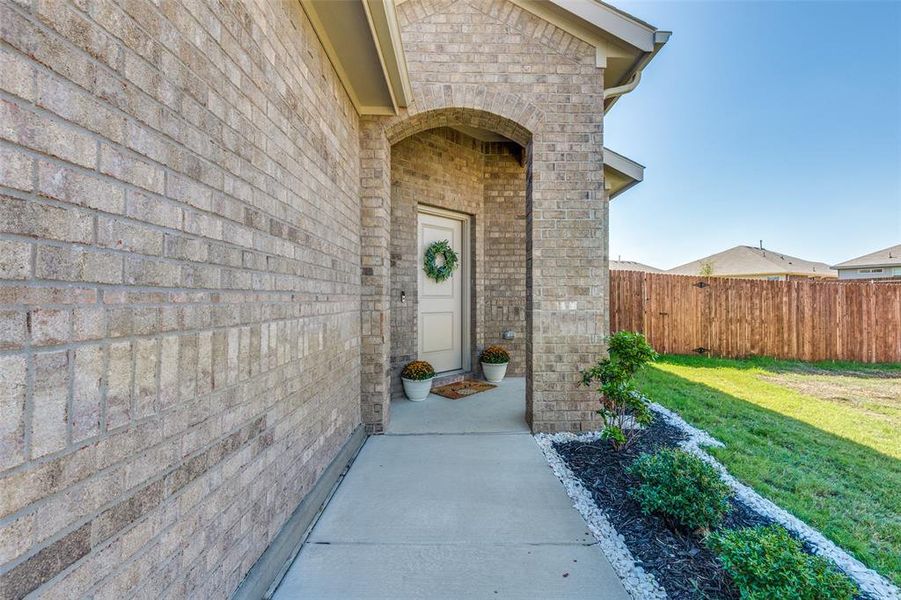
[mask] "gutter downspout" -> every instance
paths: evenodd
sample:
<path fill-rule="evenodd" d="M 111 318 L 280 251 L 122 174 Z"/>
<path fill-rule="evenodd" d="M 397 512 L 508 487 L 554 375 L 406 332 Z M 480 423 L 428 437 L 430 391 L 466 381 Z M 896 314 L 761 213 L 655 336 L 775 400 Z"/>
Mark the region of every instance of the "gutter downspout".
<path fill-rule="evenodd" d="M 611 98 L 617 97 L 628 93 L 634 90 L 640 82 L 641 78 L 641 71 L 637 70 L 626 84 L 610 88 L 604 90 L 603 97 L 605 101 Z"/>

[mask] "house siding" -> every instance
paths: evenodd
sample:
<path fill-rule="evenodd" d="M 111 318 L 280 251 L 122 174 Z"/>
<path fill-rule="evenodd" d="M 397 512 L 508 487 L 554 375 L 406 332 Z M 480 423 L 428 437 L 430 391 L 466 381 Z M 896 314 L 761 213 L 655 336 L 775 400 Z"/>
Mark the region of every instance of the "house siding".
<path fill-rule="evenodd" d="M 155 3 L 148 0 L 77 2 L 1 0 L 0 11 L 0 278 L 0 597 L 17 598 L 33 592 L 45 597 L 225 597 L 231 593 L 360 421 L 360 122 L 297 1 Z"/>

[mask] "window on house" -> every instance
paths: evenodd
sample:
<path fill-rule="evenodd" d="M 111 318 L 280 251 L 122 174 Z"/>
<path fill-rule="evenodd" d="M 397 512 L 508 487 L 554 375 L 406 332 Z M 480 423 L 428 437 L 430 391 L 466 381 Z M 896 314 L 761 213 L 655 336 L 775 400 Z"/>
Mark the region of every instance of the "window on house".
<path fill-rule="evenodd" d="M 880 268 L 870 268 L 866 269 L 859 269 L 858 272 L 863 274 L 866 273 L 882 273 L 884 269 Z"/>

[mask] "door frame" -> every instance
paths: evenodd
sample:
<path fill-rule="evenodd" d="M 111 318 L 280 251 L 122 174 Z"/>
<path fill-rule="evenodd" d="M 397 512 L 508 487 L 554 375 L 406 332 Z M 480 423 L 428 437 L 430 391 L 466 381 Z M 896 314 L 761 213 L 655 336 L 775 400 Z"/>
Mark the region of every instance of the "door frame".
<path fill-rule="evenodd" d="M 419 214 L 425 214 L 461 221 L 462 252 L 463 256 L 459 267 L 463 285 L 461 302 L 462 328 L 461 336 L 462 368 L 458 371 L 451 371 L 442 374 L 461 372 L 468 372 L 472 370 L 471 324 L 472 313 L 471 308 L 472 258 L 471 227 L 471 216 L 467 214 L 448 210 L 424 204 L 417 203 L 417 240 L 419 239 Z M 422 268 L 421 263 L 422 257 L 418 256 L 419 250 L 417 241 L 417 270 Z M 417 353 L 420 346 L 420 337 L 419 324 L 417 321 Z M 420 291 L 417 289 L 417 305 Z M 419 279 L 417 274 L 417 288 Z"/>

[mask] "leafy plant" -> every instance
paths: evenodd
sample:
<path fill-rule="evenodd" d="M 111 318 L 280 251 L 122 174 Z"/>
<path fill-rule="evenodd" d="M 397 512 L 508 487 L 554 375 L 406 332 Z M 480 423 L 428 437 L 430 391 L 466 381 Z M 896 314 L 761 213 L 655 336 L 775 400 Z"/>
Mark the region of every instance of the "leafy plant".
<path fill-rule="evenodd" d="M 633 377 L 646 363 L 656 360 L 657 354 L 640 333 L 621 331 L 610 337 L 608 343 L 609 356 L 598 361 L 593 367 L 581 371 L 582 385 L 589 386 L 597 385 L 596 389 L 600 396 L 601 407 L 597 412 L 602 417 L 604 425 L 601 436 L 611 441 L 614 448 L 620 450 L 627 447 L 634 439 L 638 433 L 637 425 L 648 425 L 652 419 L 647 399 L 636 390 L 633 383 Z"/>
<path fill-rule="evenodd" d="M 712 262 L 707 261 L 700 264 L 699 273 L 700 276 L 709 277 L 714 275 L 714 266 Z"/>
<path fill-rule="evenodd" d="M 732 578 L 739 590 L 742 598 L 748 600 L 851 600 L 858 591 L 848 578 L 836 570 L 826 559 L 805 553 L 801 543 L 790 536 L 784 528 L 778 525 L 771 525 L 732 530 L 711 534 L 707 539 L 707 544 L 718 556 L 724 568 Z"/>
<path fill-rule="evenodd" d="M 731 489 L 721 479 L 717 470 L 696 456 L 679 449 L 665 449 L 652 454 L 642 454 L 626 471 L 640 480 L 640 484 L 628 493 L 640 503 L 644 514 L 657 513 L 675 522 L 678 526 L 692 530 L 711 527 L 719 523 L 730 508 L 729 499 Z"/>
<path fill-rule="evenodd" d="M 501 346 L 497 345 L 491 345 L 484 349 L 480 356 L 480 361 L 489 364 L 504 364 L 509 363 L 510 359 L 509 353 Z"/>
<path fill-rule="evenodd" d="M 416 360 L 407 364 L 402 371 L 401 376 L 403 378 L 420 381 L 430 379 L 435 376 L 435 372 L 431 364 L 425 361 Z"/>

